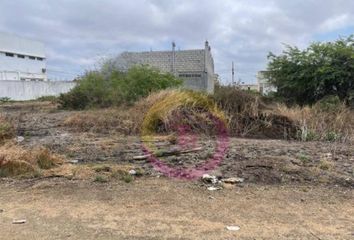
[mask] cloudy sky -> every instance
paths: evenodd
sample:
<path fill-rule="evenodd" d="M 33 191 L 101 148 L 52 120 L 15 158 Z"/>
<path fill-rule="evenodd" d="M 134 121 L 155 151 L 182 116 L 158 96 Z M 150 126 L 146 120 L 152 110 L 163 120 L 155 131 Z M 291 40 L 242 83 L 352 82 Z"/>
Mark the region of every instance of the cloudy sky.
<path fill-rule="evenodd" d="M 160 50 L 169 50 L 173 40 L 179 49 L 203 48 L 206 38 L 210 43 L 217 71 L 224 83 L 231 83 L 231 62 L 235 61 L 236 71 L 236 78 L 248 83 L 256 82 L 255 74 L 266 67 L 268 52 L 280 53 L 284 42 L 302 47 L 313 41 L 330 41 L 342 36 L 347 36 L 354 33 L 354 0 L 348 0 L 194 0 L 54 0 L 0 0 L 0 31 L 7 32 L 43 41 L 46 45 L 49 73 L 59 78 L 70 78 L 87 70 L 96 68 L 103 59 L 114 56 L 123 51 Z"/>

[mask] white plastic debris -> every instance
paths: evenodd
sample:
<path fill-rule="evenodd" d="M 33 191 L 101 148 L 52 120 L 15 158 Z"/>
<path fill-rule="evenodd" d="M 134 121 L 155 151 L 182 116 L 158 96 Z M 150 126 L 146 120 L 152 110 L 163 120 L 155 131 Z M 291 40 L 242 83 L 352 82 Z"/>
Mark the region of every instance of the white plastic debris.
<path fill-rule="evenodd" d="M 70 160 L 69 163 L 74 164 L 76 164 L 80 161 L 78 160 Z"/>
<path fill-rule="evenodd" d="M 26 219 L 20 219 L 16 220 L 12 220 L 14 221 L 11 223 L 16 224 L 22 224 L 26 223 Z"/>
<path fill-rule="evenodd" d="M 138 173 L 134 170 L 130 170 L 129 173 L 131 175 L 136 175 Z"/>
<path fill-rule="evenodd" d="M 218 180 L 216 176 L 208 175 L 210 174 L 203 174 L 202 179 L 204 182 L 215 184 L 218 183 Z"/>
<path fill-rule="evenodd" d="M 230 231 L 239 231 L 240 229 L 240 227 L 238 226 L 226 226 L 226 229 Z"/>
<path fill-rule="evenodd" d="M 17 136 L 15 139 L 17 143 L 20 143 L 24 141 L 26 139 L 22 136 Z"/>
<path fill-rule="evenodd" d="M 209 191 L 214 191 L 223 189 L 220 187 L 211 186 L 207 188 Z"/>

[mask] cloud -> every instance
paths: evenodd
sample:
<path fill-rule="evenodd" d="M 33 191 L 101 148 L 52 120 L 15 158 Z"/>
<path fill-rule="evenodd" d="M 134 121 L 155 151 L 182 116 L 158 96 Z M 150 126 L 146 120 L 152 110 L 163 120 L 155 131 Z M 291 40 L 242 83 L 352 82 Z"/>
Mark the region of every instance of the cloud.
<path fill-rule="evenodd" d="M 348 0 L 324 0 L 320 1 L 312 0 L 296 0 L 292 1 L 274 0 L 267 1 L 257 0 L 241 0 L 237 1 L 229 0 L 211 1 L 199 0 L 145 0 L 127 1 L 119 0 L 78 0 L 74 1 L 66 0 L 57 1 L 41 0 L 2 0 L 0 4 L 0 31 L 9 32 L 41 40 L 46 44 L 48 60 L 48 68 L 57 71 L 68 72 L 67 76 L 76 75 L 88 69 L 97 68 L 97 62 L 103 58 L 116 55 L 123 51 L 158 50 L 170 49 L 170 41 L 176 41 L 178 47 L 182 49 L 195 48 L 203 48 L 205 39 L 208 39 L 212 47 L 217 72 L 225 83 L 230 82 L 231 62 L 235 61 L 237 78 L 241 78 L 246 82 L 255 82 L 255 74 L 266 67 L 266 57 L 269 51 L 280 53 L 283 43 L 293 44 L 304 48 L 309 42 L 316 40 L 316 36 L 330 32 L 339 34 L 353 28 L 354 18 L 354 1 Z"/>

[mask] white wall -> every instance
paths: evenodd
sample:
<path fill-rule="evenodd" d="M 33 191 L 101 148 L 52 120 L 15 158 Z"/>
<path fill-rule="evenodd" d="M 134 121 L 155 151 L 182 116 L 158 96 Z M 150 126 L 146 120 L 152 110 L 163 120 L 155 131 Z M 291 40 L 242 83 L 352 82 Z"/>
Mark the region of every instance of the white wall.
<path fill-rule="evenodd" d="M 20 81 L 4 80 L 0 82 L 0 98 L 4 97 L 8 97 L 12 100 L 32 100 L 42 96 L 57 96 L 61 93 L 65 93 L 71 90 L 76 84 L 75 82 L 61 82 L 27 81 Z"/>

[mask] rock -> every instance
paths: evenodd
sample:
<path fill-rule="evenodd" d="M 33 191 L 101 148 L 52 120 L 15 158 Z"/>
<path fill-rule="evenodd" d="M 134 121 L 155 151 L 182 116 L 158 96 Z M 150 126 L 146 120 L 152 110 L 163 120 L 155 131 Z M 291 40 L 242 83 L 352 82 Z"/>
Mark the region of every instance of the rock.
<path fill-rule="evenodd" d="M 202 179 L 204 182 L 209 183 L 215 184 L 219 182 L 216 176 L 214 176 L 207 174 L 203 174 Z"/>
<path fill-rule="evenodd" d="M 209 191 L 214 191 L 223 189 L 221 187 L 217 187 L 211 186 L 207 188 Z"/>
<path fill-rule="evenodd" d="M 238 226 L 226 226 L 226 229 L 230 231 L 239 231 L 240 229 L 240 227 Z"/>
<path fill-rule="evenodd" d="M 233 177 L 231 178 L 223 179 L 222 181 L 225 183 L 231 184 L 242 183 L 244 182 L 244 178 Z"/>
<path fill-rule="evenodd" d="M 24 141 L 26 139 L 22 136 L 17 136 L 15 139 L 17 143 L 20 143 Z"/>
<path fill-rule="evenodd" d="M 138 173 L 134 170 L 130 170 L 128 173 L 131 175 L 136 175 Z"/>
<path fill-rule="evenodd" d="M 21 219 L 17 220 L 13 220 L 13 222 L 11 223 L 16 224 L 22 224 L 26 223 L 26 219 Z"/>

